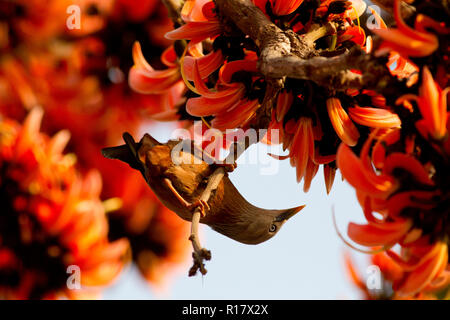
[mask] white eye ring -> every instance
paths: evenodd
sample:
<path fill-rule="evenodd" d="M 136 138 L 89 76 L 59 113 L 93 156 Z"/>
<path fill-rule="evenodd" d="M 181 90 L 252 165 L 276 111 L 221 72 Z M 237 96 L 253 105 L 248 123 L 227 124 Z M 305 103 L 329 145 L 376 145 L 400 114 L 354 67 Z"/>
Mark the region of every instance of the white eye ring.
<path fill-rule="evenodd" d="M 274 224 L 272 224 L 269 229 L 269 231 L 273 233 L 274 232 L 277 230 L 277 226 Z"/>

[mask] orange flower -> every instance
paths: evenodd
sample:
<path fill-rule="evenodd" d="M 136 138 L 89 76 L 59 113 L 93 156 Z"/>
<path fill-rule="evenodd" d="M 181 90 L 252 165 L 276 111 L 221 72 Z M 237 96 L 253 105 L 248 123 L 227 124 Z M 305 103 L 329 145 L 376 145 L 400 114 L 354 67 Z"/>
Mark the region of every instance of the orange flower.
<path fill-rule="evenodd" d="M 340 100 L 337 98 L 329 98 L 326 103 L 329 117 L 334 128 L 336 133 L 343 142 L 350 146 L 356 145 L 359 137 L 359 133 L 357 129 L 342 106 Z"/>
<path fill-rule="evenodd" d="M 252 60 L 239 60 L 227 63 L 220 69 L 219 78 L 215 90 L 210 90 L 202 80 L 197 60 L 194 63 L 194 81 L 195 87 L 191 88 L 201 97 L 192 98 L 187 101 L 186 109 L 191 115 L 198 116 L 207 116 L 214 115 L 215 117 L 212 122 L 212 126 L 220 130 L 230 129 L 245 126 L 254 114 L 255 111 L 259 106 L 258 100 L 250 100 L 245 98 L 245 87 L 242 83 L 232 82 L 232 75 L 239 71 L 256 72 L 256 61 Z"/>
<path fill-rule="evenodd" d="M 0 264 L 0 273 L 11 279 L 17 279 L 12 282 L 0 282 L 0 296 L 10 299 L 47 298 L 66 296 L 74 299 L 80 295 L 66 286 L 69 266 L 79 267 L 81 286 L 99 286 L 109 284 L 121 270 L 128 251 L 128 240 L 121 239 L 111 243 L 108 239 L 108 226 L 103 205 L 99 198 L 101 190 L 101 178 L 97 172 L 92 172 L 82 178 L 75 170 L 73 156 L 61 154 L 69 138 L 68 132 L 62 131 L 50 139 L 39 132 L 40 122 L 43 114 L 42 110 L 34 108 L 30 113 L 21 128 L 17 123 L 5 119 L 0 122 L 0 183 L 2 208 L 7 208 L 0 216 L 0 236 L 2 240 L 0 247 L 3 258 Z"/>
<path fill-rule="evenodd" d="M 129 78 L 129 86 L 135 91 L 141 93 L 151 93 L 155 94 L 159 93 L 163 93 L 176 84 L 181 78 L 176 60 L 177 58 L 173 46 L 166 49 L 162 55 L 161 60 L 168 68 L 164 70 L 154 70 L 147 62 L 143 56 L 139 42 L 135 42 L 133 49 L 133 56 L 134 66 L 130 69 Z"/>
<path fill-rule="evenodd" d="M 450 89 L 448 88 L 442 90 L 434 80 L 428 68 L 425 66 L 422 73 L 422 84 L 419 90 L 419 96 L 410 94 L 404 95 L 398 99 L 396 103 L 399 104 L 411 100 L 416 101 L 423 118 L 424 119 L 415 123 L 421 133 L 426 137 L 429 133 L 434 139 L 439 140 L 443 139 L 447 133 L 447 95 Z"/>
<path fill-rule="evenodd" d="M 415 30 L 406 25 L 401 16 L 400 10 L 401 0 L 395 0 L 394 7 L 394 16 L 397 24 L 397 28 L 386 29 L 382 28 L 376 29 L 372 31 L 384 39 L 384 41 L 377 54 L 382 54 L 391 50 L 398 52 L 405 57 L 421 57 L 430 55 L 437 49 L 439 45 L 437 36 L 425 30 L 425 27 L 429 27 L 430 19 L 420 14 L 416 18 Z M 430 26 L 437 28 L 435 23 Z"/>
<path fill-rule="evenodd" d="M 427 300 L 436 299 L 435 296 L 428 292 L 423 292 L 406 294 L 399 291 L 395 285 L 405 277 L 405 273 L 402 268 L 387 255 L 384 253 L 380 253 L 373 255 L 371 261 L 373 266 L 378 267 L 381 274 L 380 285 L 382 286 L 378 288 L 369 288 L 361 275 L 357 271 L 351 259 L 350 255 L 347 252 L 344 256 L 347 271 L 352 281 L 358 289 L 362 292 L 365 299 L 368 300 L 383 300 L 387 299 L 392 300 Z"/>
<path fill-rule="evenodd" d="M 214 11 L 215 6 L 213 2 L 209 0 L 210 1 L 187 1 L 182 10 L 182 17 L 186 23 L 180 27 L 165 34 L 165 37 L 170 40 L 191 40 L 192 43 L 198 43 L 208 38 L 213 38 L 222 32 L 222 27 Z"/>
<path fill-rule="evenodd" d="M 399 254 L 391 250 L 386 251 L 389 258 L 403 271 L 391 279 L 397 298 L 414 297 L 424 292 L 437 290 L 449 284 L 448 263 L 448 226 L 446 220 L 445 190 L 437 188 L 437 183 L 434 179 L 434 169 L 431 164 L 424 165 L 416 158 L 414 141 L 408 139 L 402 140 L 400 129 L 394 129 L 382 134 L 374 131 L 364 145 L 359 158 L 345 144 L 341 144 L 337 156 L 338 167 L 346 180 L 356 188 L 358 197 L 363 209 L 367 224 L 358 224 L 350 223 L 348 227 L 348 236 L 357 243 L 364 246 L 388 249 L 399 243 L 401 249 Z M 369 150 L 376 136 L 378 140 L 372 151 L 372 160 L 369 156 Z M 374 166 L 379 170 L 378 175 L 374 170 Z M 378 216 L 373 213 L 374 209 L 378 212 Z"/>

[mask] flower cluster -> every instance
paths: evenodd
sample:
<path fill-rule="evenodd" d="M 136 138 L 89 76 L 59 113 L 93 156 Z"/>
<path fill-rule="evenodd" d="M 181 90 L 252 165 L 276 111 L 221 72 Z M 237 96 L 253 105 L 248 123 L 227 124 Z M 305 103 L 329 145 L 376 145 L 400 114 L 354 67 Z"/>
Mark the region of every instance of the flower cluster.
<path fill-rule="evenodd" d="M 395 97 L 396 112 L 402 121 L 401 128 L 374 130 L 364 144 L 358 156 L 346 145 L 341 145 L 337 155 L 337 163 L 345 179 L 354 187 L 368 223 L 364 225 L 350 223 L 348 227 L 348 236 L 358 244 L 376 249 L 380 247 L 387 252 L 382 258 L 397 271 L 388 278 L 392 285 L 395 297 L 421 297 L 445 290 L 450 284 L 450 271 L 448 262 L 450 231 L 449 190 L 448 161 L 450 154 L 450 146 L 447 95 L 448 89 L 442 89 L 441 85 L 447 85 L 448 79 L 442 76 L 443 68 L 438 59 L 448 59 L 449 52 L 445 41 L 438 40 L 450 33 L 450 29 L 441 23 L 419 12 L 415 18 L 415 30 L 406 25 L 400 14 L 400 1 L 395 1 L 394 12 L 398 28 L 382 28 L 375 32 L 384 40 L 378 51 L 393 50 L 408 64 L 414 64 L 420 71 L 420 82 L 412 86 L 411 92 Z"/>
<path fill-rule="evenodd" d="M 143 126 L 150 125 L 147 115 L 168 109 L 178 99 L 179 89 L 167 94 L 144 95 L 131 91 L 127 84 L 126 75 L 133 62 L 130 48 L 134 40 L 139 40 L 146 49 L 150 51 L 156 63 L 160 63 L 158 56 L 170 42 L 163 35 L 172 28 L 165 6 L 158 0 L 132 1 L 113 0 L 63 1 L 56 0 L 46 1 L 0 1 L 0 115 L 22 122 L 36 105 L 45 110 L 41 130 L 51 136 L 63 129 L 70 131 L 71 137 L 66 149 L 77 156 L 77 168 L 84 174 L 97 169 L 95 181 L 99 180 L 103 186 L 98 196 L 104 204 L 109 224 L 114 225 L 108 235 L 109 239 L 134 238 L 139 234 L 139 241 L 130 241 L 133 251 L 133 255 L 143 274 L 151 283 L 162 283 L 171 267 L 185 259 L 187 250 L 187 225 L 179 222 L 177 217 L 163 208 L 147 186 L 133 171 L 103 158 L 100 151 L 104 147 L 119 142 L 123 131 L 139 132 Z M 71 5 L 80 8 L 81 28 L 69 29 L 66 24 L 70 16 L 68 9 Z M 139 232 L 126 226 L 134 223 L 137 216 L 149 221 Z M 139 262 L 138 257 L 141 251 L 148 251 L 146 263 Z"/>
<path fill-rule="evenodd" d="M 0 123 L 0 188 L 1 192 L 0 237 L 0 297 L 11 299 L 28 299 L 67 297 L 85 297 L 88 292 L 75 290 L 85 286 L 99 286 L 107 284 L 121 271 L 128 255 L 128 241 L 123 238 L 113 242 L 108 241 L 108 223 L 100 196 L 102 183 L 98 172 L 92 171 L 82 177 L 76 170 L 73 155 L 61 153 L 69 140 L 69 132 L 61 131 L 51 138 L 39 132 L 43 111 L 36 108 L 30 111 L 22 126 L 12 120 L 2 119 Z M 79 288 L 71 288 L 69 278 L 72 265 L 78 272 L 78 282 Z"/>
<path fill-rule="evenodd" d="M 154 70 L 144 59 L 139 44 L 135 44 L 133 51 L 135 65 L 129 75 L 130 86 L 140 93 L 156 93 L 172 90 L 183 79 L 189 90 L 175 108 L 162 114 L 169 119 L 202 119 L 211 127 L 221 130 L 253 127 L 257 118 L 257 112 L 260 108 L 268 91 L 266 79 L 261 75 L 257 67 L 259 51 L 255 43 L 242 33 L 227 30 L 220 21 L 217 9 L 212 1 L 190 1 L 184 4 L 181 15 L 185 24 L 165 35 L 175 43 L 161 57 L 167 68 L 163 70 Z M 384 97 L 371 90 L 348 90 L 344 92 L 336 92 L 321 87 L 310 81 L 287 79 L 277 99 L 269 129 L 279 129 L 283 150 L 289 150 L 289 154 L 278 158 L 290 158 L 291 165 L 297 168 L 297 181 L 304 179 L 304 190 L 307 191 L 320 165 L 324 165 L 325 180 L 328 193 L 333 183 L 336 168 L 334 155 L 341 140 L 352 147 L 358 143 L 360 135 L 368 135 L 368 128 L 388 128 L 401 126 L 399 118 L 386 103 Z M 322 1 L 319 6 L 308 1 L 254 1 L 256 5 L 280 28 L 294 31 L 316 49 L 329 52 L 339 52 L 351 44 L 365 49 L 366 38 L 364 29 L 354 24 L 367 7 L 362 0 L 347 1 Z M 334 25 L 333 31 L 318 26 L 322 24 Z M 397 72 L 405 72 L 406 66 L 396 65 Z M 280 143 L 269 138 L 267 142 Z"/>
<path fill-rule="evenodd" d="M 259 126 L 263 115 L 270 115 L 265 128 L 280 130 L 279 141 L 263 140 L 269 143 L 281 143 L 287 154 L 273 157 L 289 160 L 296 169 L 297 181 L 303 180 L 303 191 L 308 190 L 312 180 L 322 164 L 327 192 L 331 189 L 337 167 L 341 170 L 343 177 L 355 188 L 368 225 L 349 224 L 348 235 L 355 243 L 378 250 L 387 250 L 384 259 L 400 270 L 390 279 L 396 297 L 418 297 L 426 292 L 433 292 L 449 286 L 448 245 L 450 237 L 448 168 L 450 152 L 447 93 L 449 62 L 448 36 L 450 32 L 448 10 L 441 1 L 410 1 L 416 10 L 402 17 L 400 0 L 393 1 L 392 9 L 395 26 L 389 28 L 377 11 L 358 0 L 285 1 L 265 0 L 243 1 L 247 7 L 252 3 L 264 13 L 267 30 L 280 30 L 278 34 L 290 39 L 292 60 L 319 58 L 331 62 L 353 51 L 367 58 L 365 67 L 359 64 L 339 69 L 341 79 L 336 82 L 329 76 L 329 84 L 304 75 L 271 80 L 266 64 L 267 47 L 251 28 L 245 30 L 245 23 L 226 16 L 223 11 L 236 4 L 224 4 L 220 1 L 188 0 L 181 9 L 182 24 L 165 35 L 175 43 L 161 56 L 166 68 L 157 71 L 146 61 L 138 43 L 133 48 L 134 65 L 129 75 L 130 87 L 143 94 L 170 92 L 183 81 L 187 90 L 175 105 L 159 117 L 175 120 L 200 119 L 208 126 L 221 130 Z M 373 85 L 365 86 L 365 80 L 371 77 L 369 64 L 386 76 Z M 371 30 L 360 25 L 360 20 L 369 11 L 376 22 L 376 28 Z M 349 78 L 359 80 L 343 84 Z M 303 73 L 322 72 L 314 69 Z M 274 80 L 278 81 L 278 87 L 273 87 Z"/>

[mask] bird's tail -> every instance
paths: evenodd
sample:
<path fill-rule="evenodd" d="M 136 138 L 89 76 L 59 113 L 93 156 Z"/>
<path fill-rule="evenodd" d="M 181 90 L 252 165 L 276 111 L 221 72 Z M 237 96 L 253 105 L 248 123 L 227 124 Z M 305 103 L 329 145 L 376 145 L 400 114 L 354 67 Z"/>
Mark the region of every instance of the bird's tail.
<path fill-rule="evenodd" d="M 138 151 L 140 147 L 141 142 L 136 143 L 133 137 L 126 131 L 123 135 L 123 139 L 125 142 L 125 144 L 120 146 L 104 148 L 102 150 L 102 155 L 109 159 L 115 159 L 120 160 L 130 165 L 134 169 L 138 170 L 145 176 L 145 169 L 143 165 L 138 156 Z"/>

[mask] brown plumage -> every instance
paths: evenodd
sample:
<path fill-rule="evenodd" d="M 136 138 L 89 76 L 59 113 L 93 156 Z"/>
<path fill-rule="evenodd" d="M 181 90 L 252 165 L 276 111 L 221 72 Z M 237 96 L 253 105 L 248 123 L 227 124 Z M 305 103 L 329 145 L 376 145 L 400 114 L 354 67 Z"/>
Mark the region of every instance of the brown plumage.
<path fill-rule="evenodd" d="M 104 156 L 111 159 L 118 159 L 127 163 L 133 168 L 141 171 L 148 184 L 163 204 L 173 211 L 183 219 L 190 222 L 193 210 L 196 206 L 200 206 L 207 213 L 201 218 L 200 222 L 208 225 L 216 231 L 237 241 L 248 244 L 257 244 L 267 240 L 274 236 L 285 222 L 293 215 L 301 210 L 304 206 L 281 210 L 268 210 L 256 207 L 246 201 L 234 186 L 226 174 L 222 179 L 217 189 L 213 191 L 207 203 L 203 203 L 198 200 L 208 183 L 208 179 L 217 167 L 217 164 L 209 164 L 200 158 L 206 156 L 194 146 L 192 141 L 171 140 L 164 144 L 160 143 L 146 133 L 138 144 L 128 133 L 123 136 L 126 144 L 118 147 L 106 148 L 102 150 Z"/>

